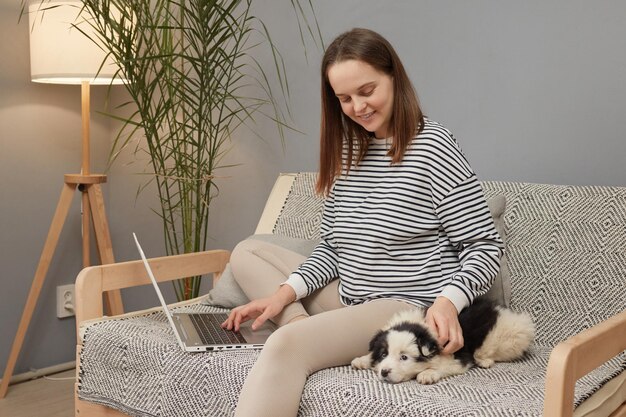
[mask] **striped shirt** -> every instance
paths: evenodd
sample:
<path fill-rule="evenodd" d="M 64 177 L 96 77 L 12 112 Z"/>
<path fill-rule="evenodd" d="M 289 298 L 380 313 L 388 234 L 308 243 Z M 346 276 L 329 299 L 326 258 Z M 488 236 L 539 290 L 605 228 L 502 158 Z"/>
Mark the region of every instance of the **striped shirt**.
<path fill-rule="evenodd" d="M 285 282 L 296 291 L 297 300 L 326 285 L 335 278 L 340 277 L 339 292 L 342 304 L 353 305 L 380 298 L 400 299 L 418 306 L 430 306 L 438 295 L 451 300 L 459 312 L 477 297 L 489 289 L 498 271 L 503 244 L 496 230 L 478 180 L 451 133 L 441 125 L 426 118 L 424 128 L 410 144 L 401 163 L 391 165 L 391 157 L 387 155 L 389 144 L 387 140 L 371 139 L 364 160 L 338 177 L 325 203 L 321 227 L 321 241 L 310 256 Z"/>

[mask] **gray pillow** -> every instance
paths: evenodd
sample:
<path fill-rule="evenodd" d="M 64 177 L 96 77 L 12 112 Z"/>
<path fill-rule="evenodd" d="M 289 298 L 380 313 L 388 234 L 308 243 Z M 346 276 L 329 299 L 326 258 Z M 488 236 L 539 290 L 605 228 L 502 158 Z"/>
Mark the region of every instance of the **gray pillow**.
<path fill-rule="evenodd" d="M 510 306 L 511 289 L 510 272 L 507 260 L 506 252 L 501 259 L 499 272 L 495 278 L 492 287 L 484 296 L 501 305 L 508 307 Z M 504 195 L 497 195 L 487 201 L 491 215 L 494 221 L 496 229 L 502 240 L 506 241 L 504 226 L 504 215 L 506 204 L 506 199 Z"/>
<path fill-rule="evenodd" d="M 218 306 L 227 308 L 231 308 L 248 303 L 249 300 L 235 280 L 233 276 L 230 264 L 228 262 L 219 280 L 215 285 L 202 300 L 201 304 L 214 306 Z"/>
<path fill-rule="evenodd" d="M 230 265 L 228 263 L 222 275 L 215 286 L 201 302 L 202 304 L 230 308 L 246 304 L 249 300 L 233 277 Z M 248 239 L 255 239 L 278 245 L 307 257 L 312 253 L 319 240 L 311 240 L 295 238 L 271 234 L 259 234 L 248 237 Z M 501 267 L 492 287 L 485 296 L 493 300 L 499 305 L 509 306 L 510 298 L 510 274 L 506 259 L 506 253 L 501 259 Z M 498 195 L 487 201 L 496 229 L 503 240 L 505 239 L 504 224 L 504 215 L 506 200 L 504 195 Z"/>
<path fill-rule="evenodd" d="M 230 264 L 227 264 L 223 273 L 215 286 L 200 303 L 207 305 L 218 306 L 229 308 L 233 308 L 240 305 L 246 304 L 249 300 L 235 280 L 233 276 Z M 319 240 L 310 240 L 294 238 L 271 234 L 259 234 L 248 237 L 248 239 L 254 239 L 263 241 L 280 246 L 300 254 L 306 257 L 310 255 L 315 247 L 319 242 Z"/>

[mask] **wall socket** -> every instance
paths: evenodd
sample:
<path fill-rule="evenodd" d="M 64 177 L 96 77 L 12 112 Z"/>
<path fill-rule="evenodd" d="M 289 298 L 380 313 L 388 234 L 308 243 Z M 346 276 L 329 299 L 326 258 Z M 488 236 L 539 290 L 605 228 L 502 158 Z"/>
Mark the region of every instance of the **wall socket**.
<path fill-rule="evenodd" d="M 69 284 L 67 285 L 57 286 L 56 290 L 57 300 L 57 317 L 60 318 L 70 317 L 75 315 L 75 291 L 74 284 Z"/>

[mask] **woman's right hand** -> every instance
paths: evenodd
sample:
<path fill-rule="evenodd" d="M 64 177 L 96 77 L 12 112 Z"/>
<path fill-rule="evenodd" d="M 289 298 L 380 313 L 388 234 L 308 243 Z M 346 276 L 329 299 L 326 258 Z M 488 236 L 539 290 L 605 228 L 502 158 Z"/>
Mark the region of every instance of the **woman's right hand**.
<path fill-rule="evenodd" d="M 282 285 L 276 293 L 269 297 L 254 300 L 244 305 L 234 308 L 227 319 L 222 325 L 223 328 L 230 330 L 239 331 L 241 323 L 256 318 L 251 327 L 255 330 L 268 320 L 279 314 L 285 307 L 296 299 L 295 291 L 288 285 Z"/>

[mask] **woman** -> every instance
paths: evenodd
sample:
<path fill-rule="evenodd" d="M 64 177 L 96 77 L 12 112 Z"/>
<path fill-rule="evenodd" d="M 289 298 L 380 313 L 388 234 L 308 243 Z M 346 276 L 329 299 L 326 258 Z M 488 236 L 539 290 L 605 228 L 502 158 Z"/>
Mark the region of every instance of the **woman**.
<path fill-rule="evenodd" d="M 223 327 L 237 330 L 242 322 L 255 318 L 253 329 L 270 319 L 281 327 L 271 336 L 246 381 L 239 399 L 236 416 L 293 416 L 297 413 L 304 384 L 311 373 L 324 368 L 349 364 L 352 359 L 366 353 L 369 339 L 396 312 L 418 306 L 427 308 L 427 322 L 434 330 L 445 353 L 453 353 L 464 345 L 457 314 L 476 297 L 487 291 L 498 271 L 503 245 L 496 231 L 478 181 L 448 129 L 423 117 L 415 92 L 399 58 L 389 43 L 377 33 L 364 29 L 354 29 L 337 37 L 326 50 L 322 63 L 322 110 L 320 168 L 316 190 L 326 196 L 321 229 L 321 242 L 307 259 L 271 244 L 249 240 L 235 247 L 231 260 L 234 276 L 252 302 L 234 309 Z"/>

